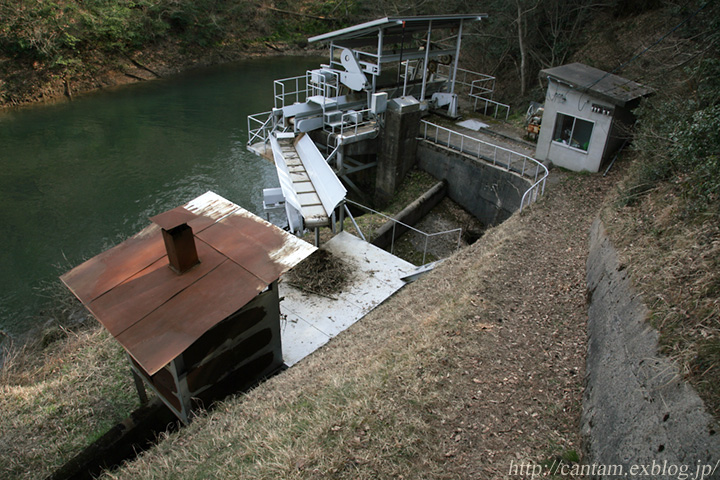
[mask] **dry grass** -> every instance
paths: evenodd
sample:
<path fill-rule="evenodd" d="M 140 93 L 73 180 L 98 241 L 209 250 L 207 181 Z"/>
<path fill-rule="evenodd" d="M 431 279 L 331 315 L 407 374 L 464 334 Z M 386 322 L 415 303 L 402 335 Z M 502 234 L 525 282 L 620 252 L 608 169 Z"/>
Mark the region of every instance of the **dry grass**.
<path fill-rule="evenodd" d="M 131 412 L 138 404 L 126 359 L 122 350 L 104 329 L 96 326 L 74 331 L 58 327 L 52 335 L 46 334 L 39 343 L 10 350 L 0 373 L 0 440 L 3 450 L 0 460 L 0 479 L 30 479 L 45 478 Z"/>
<path fill-rule="evenodd" d="M 158 445 L 105 477 L 120 479 L 174 478 L 185 479 L 222 478 L 485 479 L 506 477 L 510 461 L 528 460 L 538 462 L 561 456 L 571 459 L 579 449 L 579 430 L 585 345 L 585 263 L 589 225 L 605 192 L 616 179 L 555 172 L 556 180 L 543 200 L 487 233 L 478 242 L 454 255 L 428 276 L 408 286 L 319 351 L 245 395 L 230 398 L 211 412 L 201 413 L 188 428 L 162 437 Z M 93 328 L 52 344 L 26 380 L 3 374 L 2 441 L 12 449 L 3 468 L 3 478 L 35 478 L 43 476 L 92 438 L 80 430 L 108 412 L 92 401 L 108 397 L 118 385 L 133 402 L 134 395 L 119 347 L 103 332 Z"/>
<path fill-rule="evenodd" d="M 188 428 L 164 438 L 158 446 L 105 477 L 116 479 L 179 478 L 183 479 L 218 478 L 349 478 L 358 479 L 413 478 L 499 478 L 507 476 L 510 460 L 526 459 L 538 462 L 557 456 L 572 457 L 579 448 L 579 425 L 585 345 L 585 266 L 587 235 L 592 216 L 612 179 L 559 173 L 561 179 L 541 202 L 486 233 L 482 239 L 449 259 L 430 275 L 404 289 L 316 353 L 247 394 L 230 399 L 211 412 L 200 416 Z"/>
<path fill-rule="evenodd" d="M 651 310 L 650 321 L 660 331 L 662 351 L 677 362 L 685 377 L 697 387 L 698 392 L 716 418 L 720 418 L 720 230 L 716 217 L 708 215 L 705 219 L 690 221 L 683 215 L 682 201 L 672 183 L 661 183 L 653 191 L 642 197 L 631 206 L 618 207 L 617 196 L 610 197 L 602 213 L 610 235 L 617 246 L 623 263 L 628 266 L 634 283 L 645 298 Z"/>

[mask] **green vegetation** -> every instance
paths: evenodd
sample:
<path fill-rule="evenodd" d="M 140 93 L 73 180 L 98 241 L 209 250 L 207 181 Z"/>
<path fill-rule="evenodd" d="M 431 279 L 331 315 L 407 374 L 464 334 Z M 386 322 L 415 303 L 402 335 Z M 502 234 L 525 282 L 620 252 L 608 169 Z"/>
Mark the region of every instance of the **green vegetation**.
<path fill-rule="evenodd" d="M 219 53 L 225 58 L 236 58 L 253 46 L 269 41 L 304 46 L 307 35 L 345 26 L 357 14 L 359 2 L 275 2 L 273 7 L 260 5 L 249 0 L 220 1 L 216 0 L 0 0 L 0 104 L 16 104 L 49 96 L 57 96 L 58 82 L 67 90 L 70 82 L 79 89 L 97 87 L 97 80 L 111 72 L 121 72 L 135 54 L 158 56 L 151 63 L 167 64 L 168 71 L 178 71 L 185 65 Z M 44 90 L 51 90 L 46 96 Z"/>
<path fill-rule="evenodd" d="M 229 28 L 248 20 L 246 13 L 249 9 L 243 0 L 234 1 L 230 7 L 221 7 L 221 3 L 214 0 L 163 0 L 159 1 L 137 0 L 86 0 L 82 1 L 62 0 L 51 2 L 31 0 L 3 0 L 1 4 L 4 20 L 0 29 L 0 46 L 4 52 L 14 57 L 44 62 L 54 66 L 80 61 L 85 53 L 97 50 L 105 52 L 128 53 L 153 44 L 172 35 L 187 44 L 210 45 L 219 40 L 226 34 Z"/>
<path fill-rule="evenodd" d="M 634 150 L 638 152 L 638 159 L 633 168 L 631 176 L 622 188 L 620 200 L 625 205 L 633 204 L 664 182 L 675 184 L 673 189 L 682 199 L 682 211 L 688 220 L 706 215 L 720 215 L 720 92 L 720 58 L 704 58 L 698 65 L 687 70 L 687 76 L 683 81 L 697 83 L 695 95 L 690 97 L 663 93 L 660 98 L 647 102 L 640 111 L 639 129 L 635 142 Z M 717 34 L 709 39 L 710 44 L 717 45 L 720 38 Z M 716 33 L 720 28 L 720 21 L 714 28 Z"/>
<path fill-rule="evenodd" d="M 674 13 L 690 20 L 668 42 L 670 48 L 682 48 L 681 64 L 671 67 L 663 63 L 654 73 L 655 95 L 641 107 L 628 173 L 604 215 L 614 239 L 622 249 L 635 282 L 644 293 L 651 309 L 651 321 L 660 332 L 663 351 L 678 361 L 684 374 L 695 385 L 706 404 L 716 416 L 720 415 L 720 326 L 720 201 L 720 74 L 720 9 L 710 1 L 705 8 L 691 7 Z M 661 52 L 649 51 L 649 62 L 665 63 Z"/>

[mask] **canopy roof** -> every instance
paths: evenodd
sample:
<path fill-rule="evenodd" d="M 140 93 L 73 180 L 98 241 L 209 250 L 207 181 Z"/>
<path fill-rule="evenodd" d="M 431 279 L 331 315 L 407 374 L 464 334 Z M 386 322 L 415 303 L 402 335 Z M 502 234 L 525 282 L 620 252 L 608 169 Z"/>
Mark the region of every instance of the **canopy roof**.
<path fill-rule="evenodd" d="M 476 21 L 487 17 L 487 14 L 470 14 L 468 15 L 430 15 L 426 16 L 392 17 L 387 17 L 360 24 L 309 38 L 308 42 L 334 41 L 355 38 L 372 35 L 376 35 L 381 30 L 388 35 L 399 34 L 403 33 L 403 24 L 405 33 L 410 33 L 414 31 L 426 31 L 431 24 L 433 29 L 449 28 L 456 27 L 463 21 Z"/>
<path fill-rule="evenodd" d="M 61 276 L 61 280 L 148 374 L 153 375 L 174 359 L 210 329 L 243 307 L 274 281 L 313 252 L 316 248 L 212 192 L 208 192 L 186 204 L 152 218 L 154 223 L 129 239 L 87 261 Z M 183 274 L 171 270 L 161 229 L 185 223 L 191 226 L 200 263 Z"/>

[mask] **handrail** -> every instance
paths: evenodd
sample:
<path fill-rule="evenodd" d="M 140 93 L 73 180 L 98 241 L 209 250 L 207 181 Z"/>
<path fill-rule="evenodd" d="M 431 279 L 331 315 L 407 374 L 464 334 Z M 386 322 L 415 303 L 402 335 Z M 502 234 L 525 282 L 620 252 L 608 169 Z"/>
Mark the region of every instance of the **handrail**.
<path fill-rule="evenodd" d="M 533 182 L 529 189 L 525 191 L 521 199 L 520 212 L 526 204 L 530 205 L 540 196 L 544 194 L 545 182 L 549 173 L 546 166 L 533 158 L 511 150 L 438 125 L 425 120 L 421 120 L 425 128 L 421 131 L 422 139 L 460 151 L 460 153 L 469 155 L 497 166 L 503 166 L 508 171 L 513 172 Z M 491 157 L 480 153 L 483 147 L 491 152 Z M 435 130 L 434 136 L 428 133 L 428 129 Z M 501 163 L 503 155 L 506 159 L 505 165 Z M 519 165 L 522 160 L 522 166 Z"/>
<path fill-rule="evenodd" d="M 489 75 L 464 69 L 458 68 L 457 73 L 456 84 L 468 88 L 467 95 L 474 100 L 474 111 L 478 111 L 478 102 L 484 102 L 483 114 L 488 115 L 488 110 L 494 108 L 493 118 L 497 118 L 500 109 L 505 108 L 505 120 L 509 119 L 510 106 L 496 101 L 492 99 L 495 88 L 496 77 Z M 437 72 L 439 77 L 449 79 L 451 74 L 449 65 L 439 64 Z"/>
<path fill-rule="evenodd" d="M 339 136 L 342 137 L 351 130 L 353 135 L 357 135 L 359 128 L 372 124 L 374 120 L 370 117 L 371 109 L 367 108 L 366 109 L 353 111 L 349 111 L 342 113 L 339 128 Z M 331 126 L 331 133 L 335 133 L 335 126 Z"/>
<path fill-rule="evenodd" d="M 495 85 L 495 77 L 487 75 L 479 79 L 473 80 L 470 85 L 470 89 L 469 96 L 479 96 L 482 98 L 486 98 L 484 95 L 488 95 L 487 97 L 488 99 L 492 99 L 492 94 L 494 93 Z M 488 82 L 490 85 L 489 87 L 485 86 Z M 481 73 L 476 75 L 482 75 Z"/>
<path fill-rule="evenodd" d="M 323 69 L 320 71 L 307 71 L 305 81 L 307 88 L 307 92 L 308 96 L 317 96 L 317 95 L 328 98 L 333 98 L 339 96 L 340 82 L 340 72 L 332 69 Z M 330 79 L 326 78 L 329 74 Z"/>
<path fill-rule="evenodd" d="M 470 88 L 470 94 L 477 93 L 473 90 L 480 87 L 478 86 L 482 83 L 489 83 L 492 85 L 489 88 L 485 87 L 482 88 L 483 91 L 491 96 L 494 91 L 496 77 L 490 75 L 459 68 L 458 67 L 455 83 Z M 451 65 L 438 64 L 437 69 L 437 75 L 442 78 L 450 79 L 451 73 Z"/>
<path fill-rule="evenodd" d="M 425 237 L 422 265 L 425 265 L 429 238 L 436 236 L 449 234 L 457 232 L 458 233 L 458 237 L 456 249 L 460 248 L 462 236 L 462 228 L 458 228 L 434 233 L 426 233 L 389 216 L 356 202 L 346 198 L 345 201 L 352 204 L 373 214 L 379 215 L 389 221 L 393 221 L 393 230 L 391 238 L 391 244 L 390 253 L 393 253 L 394 249 L 395 231 L 396 226 L 399 225 L 408 229 Z M 353 218 L 353 224 L 363 238 L 364 236 Z"/>
<path fill-rule="evenodd" d="M 510 110 L 510 106 L 481 96 L 482 95 L 472 94 L 472 93 L 468 95 L 475 100 L 474 111 L 479 111 L 477 106 L 478 100 L 484 102 L 485 106 L 483 110 L 483 115 L 488 115 L 488 109 L 489 105 L 494 105 L 494 111 L 493 118 L 497 118 L 498 113 L 498 109 L 501 107 L 506 109 L 505 121 L 507 121 L 509 117 Z"/>
<path fill-rule="evenodd" d="M 282 108 L 286 106 L 286 97 L 293 97 L 289 104 L 296 102 L 303 102 L 307 100 L 309 90 L 307 80 L 308 73 L 304 75 L 274 80 L 274 104 L 275 108 Z M 301 81 L 304 81 L 305 86 L 301 86 Z"/>
<path fill-rule="evenodd" d="M 255 114 L 248 115 L 247 119 L 248 121 L 248 145 L 252 145 L 256 139 L 266 142 L 268 139 L 269 134 L 272 129 L 268 127 L 271 123 L 273 118 L 272 111 L 268 111 Z M 260 127 L 253 129 L 251 121 L 260 125 Z M 267 115 L 267 119 L 264 121 L 258 118 Z"/>

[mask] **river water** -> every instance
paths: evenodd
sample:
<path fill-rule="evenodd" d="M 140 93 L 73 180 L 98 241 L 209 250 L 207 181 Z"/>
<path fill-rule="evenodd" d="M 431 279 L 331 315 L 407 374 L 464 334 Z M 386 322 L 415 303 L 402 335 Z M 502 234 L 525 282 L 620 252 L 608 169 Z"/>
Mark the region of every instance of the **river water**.
<path fill-rule="evenodd" d="M 176 207 L 210 189 L 256 214 L 262 214 L 262 189 L 279 185 L 273 164 L 247 151 L 247 115 L 272 108 L 273 80 L 304 74 L 307 68 L 317 67 L 322 58 L 288 57 L 251 60 L 80 97 L 72 102 L 0 112 L 0 289 L 0 329 L 15 337 L 48 320 L 48 292 L 57 291 L 58 276 L 149 225 L 148 217 Z"/>

